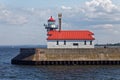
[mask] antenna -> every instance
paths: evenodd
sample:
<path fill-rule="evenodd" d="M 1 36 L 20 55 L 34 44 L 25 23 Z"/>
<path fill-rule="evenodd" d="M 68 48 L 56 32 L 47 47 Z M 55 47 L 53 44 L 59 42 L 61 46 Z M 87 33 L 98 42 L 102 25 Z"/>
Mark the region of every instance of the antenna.
<path fill-rule="evenodd" d="M 62 17 L 62 13 L 60 13 L 58 14 L 59 26 L 59 31 L 61 31 L 61 25 L 62 19 L 61 21 Z"/>

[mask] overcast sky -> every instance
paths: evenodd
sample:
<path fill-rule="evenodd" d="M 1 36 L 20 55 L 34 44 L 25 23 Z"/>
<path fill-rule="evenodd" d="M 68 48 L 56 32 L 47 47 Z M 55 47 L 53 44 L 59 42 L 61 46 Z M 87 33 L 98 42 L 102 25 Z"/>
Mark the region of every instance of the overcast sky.
<path fill-rule="evenodd" d="M 68 30 L 66 29 L 75 30 L 89 30 L 93 32 L 94 32 L 96 40 L 95 39 L 95 43 L 116 43 L 120 42 L 120 0 L 0 0 L 0 45 L 45 45 L 46 43 L 46 31 L 43 25 L 45 22 L 46 24 L 48 19 L 51 15 L 52 16 L 57 20 L 57 15 L 58 13 L 62 13 L 63 14 L 62 21 L 62 29 Z"/>

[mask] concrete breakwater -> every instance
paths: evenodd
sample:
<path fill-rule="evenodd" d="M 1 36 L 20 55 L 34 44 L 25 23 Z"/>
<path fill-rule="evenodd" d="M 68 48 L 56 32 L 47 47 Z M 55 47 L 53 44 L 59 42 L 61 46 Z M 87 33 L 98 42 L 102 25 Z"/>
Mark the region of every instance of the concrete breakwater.
<path fill-rule="evenodd" d="M 33 48 L 22 48 L 21 47 L 20 52 L 16 57 L 11 60 L 12 65 L 13 64 L 17 64 L 34 65 L 106 65 L 111 64 L 109 65 L 113 64 L 112 65 L 120 64 L 120 48 L 101 48 L 85 49 L 49 49 Z"/>

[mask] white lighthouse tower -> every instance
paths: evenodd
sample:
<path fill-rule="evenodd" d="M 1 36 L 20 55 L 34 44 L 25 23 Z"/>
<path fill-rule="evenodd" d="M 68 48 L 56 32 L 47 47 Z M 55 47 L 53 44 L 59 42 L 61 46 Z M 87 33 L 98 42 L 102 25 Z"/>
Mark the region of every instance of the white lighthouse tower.
<path fill-rule="evenodd" d="M 55 19 L 51 16 L 48 20 L 48 25 L 44 24 L 45 28 L 45 30 L 46 28 L 48 33 L 49 31 L 58 29 L 58 27 L 55 23 Z"/>

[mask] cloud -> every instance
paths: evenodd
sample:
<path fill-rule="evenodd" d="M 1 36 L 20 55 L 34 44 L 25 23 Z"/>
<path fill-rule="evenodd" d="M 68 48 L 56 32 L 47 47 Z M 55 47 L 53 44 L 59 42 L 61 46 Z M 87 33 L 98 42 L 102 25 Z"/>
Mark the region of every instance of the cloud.
<path fill-rule="evenodd" d="M 55 15 L 55 11 L 57 10 L 56 8 L 54 12 L 54 10 L 47 8 L 48 9 L 35 8 L 25 8 L 21 10 L 25 13 L 24 14 L 30 15 L 28 16 L 32 17 L 35 17 L 36 19 L 40 18 L 41 19 L 45 19 L 49 17 L 50 16 Z"/>
<path fill-rule="evenodd" d="M 68 24 L 72 25 L 71 24 L 75 26 L 76 28 L 78 25 L 78 29 L 81 26 L 89 26 L 94 25 L 92 26 L 97 25 L 103 25 L 98 27 L 102 27 L 111 26 L 107 24 L 119 24 L 120 20 L 120 13 L 119 15 L 120 11 L 120 7 L 119 9 L 120 6 L 113 4 L 111 0 L 90 0 L 92 1 L 87 1 L 83 6 L 75 5 L 77 6 L 72 6 L 66 7 L 68 6 L 62 6 L 59 8 L 55 8 L 53 9 L 49 8 L 45 9 L 29 8 L 24 10 L 24 14 L 30 15 L 32 15 L 28 17 L 34 18 L 32 17 L 36 18 L 36 21 L 41 20 L 41 22 L 45 21 L 49 18 L 48 17 L 52 15 L 57 21 L 57 14 L 60 12 L 62 12 L 63 16 L 64 24 Z M 105 24 L 107 25 L 104 25 Z"/>
<path fill-rule="evenodd" d="M 61 9 L 66 10 L 71 10 L 73 8 L 71 7 L 61 6 Z"/>
<path fill-rule="evenodd" d="M 113 4 L 111 0 L 93 0 L 89 2 L 84 3 L 86 4 L 86 6 L 90 9 L 88 10 L 95 11 L 98 9 L 98 8 L 105 11 L 110 12 L 115 9 L 117 9 L 117 6 Z"/>
<path fill-rule="evenodd" d="M 18 12 L 15 12 L 5 6 L 1 5 L 0 6 L 0 23 L 11 24 L 19 24 L 17 25 L 22 24 L 26 24 L 28 21 L 26 17 L 22 15 L 18 14 L 16 13 Z"/>
<path fill-rule="evenodd" d="M 35 34 L 34 36 L 38 37 L 39 36 L 43 38 L 41 41 L 44 42 L 45 42 L 46 35 L 42 35 L 45 34 L 46 34 L 43 24 L 46 23 L 47 23 L 47 19 L 51 16 L 53 16 L 56 20 L 56 24 L 58 24 L 57 21 L 57 15 L 60 11 L 63 15 L 62 20 L 62 29 L 68 29 L 72 30 L 87 29 L 92 30 L 95 34 L 97 38 L 96 39 L 103 41 L 103 42 L 109 38 L 107 37 L 108 35 L 110 40 L 112 37 L 113 36 L 119 39 L 116 40 L 120 40 L 120 38 L 118 38 L 118 36 L 120 33 L 120 6 L 113 4 L 111 0 L 90 0 L 81 6 L 82 5 L 78 5 L 68 6 L 64 5 L 56 8 L 43 8 L 45 9 L 37 8 L 26 8 L 16 9 L 12 7 L 13 8 L 6 7 L 8 6 L 0 5 L 0 23 L 7 24 L 18 25 L 25 24 L 27 25 L 23 25 L 27 28 L 25 29 L 24 27 L 22 31 L 24 32 L 23 36 L 26 33 L 32 32 L 32 30 L 36 30 L 36 31 L 32 33 L 37 33 L 37 36 Z M 26 36 L 29 36 L 27 33 Z M 39 42 L 41 40 L 37 41 Z M 29 31 L 28 29 L 29 27 Z M 31 31 L 30 29 L 31 27 Z M 32 34 L 31 36 L 33 36 Z M 23 31 L 24 30 L 26 31 Z"/>
<path fill-rule="evenodd" d="M 105 31 L 105 33 L 116 34 L 120 34 L 120 30 L 119 32 L 120 27 L 116 26 L 118 25 L 108 24 L 103 24 L 99 25 L 94 25 L 93 28 L 98 31 L 98 30 L 101 31 Z"/>
<path fill-rule="evenodd" d="M 93 1 L 89 1 L 85 3 L 85 6 L 86 12 L 85 12 L 87 17 L 94 18 L 101 16 L 111 17 L 109 16 L 112 14 L 114 14 L 115 15 L 120 13 L 120 9 L 119 6 L 114 5 L 116 4 L 113 4 L 111 0 L 91 0 Z M 118 20 L 118 19 L 119 18 L 115 19 Z M 119 16 L 120 16 L 120 15 L 119 14 Z M 112 16 L 112 18 L 113 18 L 113 17 Z"/>
<path fill-rule="evenodd" d="M 111 24 L 104 24 L 102 25 L 96 25 L 94 26 L 95 30 L 97 28 L 107 29 L 111 29 L 115 27 Z"/>
<path fill-rule="evenodd" d="M 28 21 L 26 17 L 24 16 L 15 15 L 10 17 L 6 20 L 9 24 L 20 24 L 18 25 L 22 24 L 26 24 Z"/>
<path fill-rule="evenodd" d="M 77 26 L 77 24 L 81 24 L 81 26 L 89 25 L 93 25 L 108 24 L 119 24 L 120 20 L 120 6 L 113 4 L 111 0 L 93 0 L 85 2 L 85 4 L 81 6 L 78 5 L 74 6 L 70 6 L 70 11 L 69 9 L 67 10 L 66 11 L 67 7 L 65 6 L 62 7 L 66 10 L 63 10 L 60 6 L 60 10 L 57 10 L 57 12 L 62 12 L 64 17 L 65 20 L 66 18 L 66 22 L 68 20 L 73 24 Z"/>

